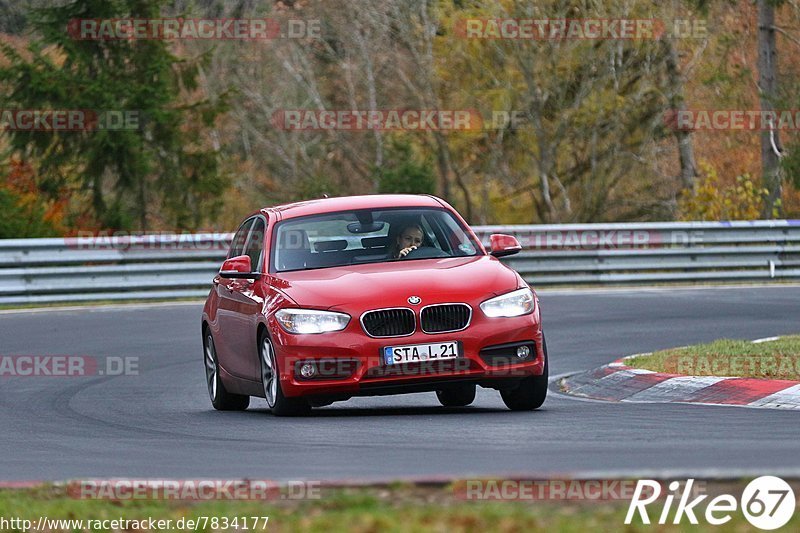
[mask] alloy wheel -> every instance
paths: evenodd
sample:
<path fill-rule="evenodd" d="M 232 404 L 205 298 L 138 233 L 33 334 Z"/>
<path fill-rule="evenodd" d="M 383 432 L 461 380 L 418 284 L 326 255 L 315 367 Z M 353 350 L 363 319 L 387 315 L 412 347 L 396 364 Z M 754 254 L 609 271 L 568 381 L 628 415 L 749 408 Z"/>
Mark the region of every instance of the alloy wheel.
<path fill-rule="evenodd" d="M 212 402 L 216 400 L 217 396 L 217 376 L 218 372 L 217 363 L 217 359 L 213 340 L 210 334 L 206 335 L 205 350 L 205 368 L 209 395 Z"/>
<path fill-rule="evenodd" d="M 266 400 L 270 408 L 274 407 L 276 402 L 278 382 L 277 367 L 275 363 L 274 352 L 271 344 L 266 335 L 262 341 L 261 354 L 261 364 L 262 382 Z"/>

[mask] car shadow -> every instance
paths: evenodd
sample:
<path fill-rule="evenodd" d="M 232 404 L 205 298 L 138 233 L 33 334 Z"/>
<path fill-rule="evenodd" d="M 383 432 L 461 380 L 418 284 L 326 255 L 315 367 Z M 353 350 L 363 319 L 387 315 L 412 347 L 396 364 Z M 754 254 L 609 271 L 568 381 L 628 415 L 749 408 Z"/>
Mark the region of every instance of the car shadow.
<path fill-rule="evenodd" d="M 312 409 L 311 413 L 297 418 L 321 418 L 387 416 L 418 416 L 422 415 L 429 416 L 434 415 L 438 416 L 470 414 L 470 416 L 482 414 L 513 413 L 507 409 L 503 408 L 477 407 L 452 407 L 448 408 L 434 406 L 426 407 L 411 406 L 395 407 L 353 407 L 335 406 L 316 408 Z M 247 412 L 270 415 L 269 409 L 263 408 L 249 408 Z"/>

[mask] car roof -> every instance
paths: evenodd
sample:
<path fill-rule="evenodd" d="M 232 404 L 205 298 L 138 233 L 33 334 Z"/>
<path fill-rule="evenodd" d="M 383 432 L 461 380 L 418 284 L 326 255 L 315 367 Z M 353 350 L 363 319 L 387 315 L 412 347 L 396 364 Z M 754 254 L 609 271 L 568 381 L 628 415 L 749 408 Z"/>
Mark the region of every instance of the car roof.
<path fill-rule="evenodd" d="M 276 212 L 283 219 L 334 212 L 361 209 L 377 209 L 397 207 L 441 207 L 445 205 L 437 198 L 430 195 L 396 194 L 374 194 L 370 195 L 351 196 L 326 198 L 298 202 L 263 208 L 260 212 Z"/>

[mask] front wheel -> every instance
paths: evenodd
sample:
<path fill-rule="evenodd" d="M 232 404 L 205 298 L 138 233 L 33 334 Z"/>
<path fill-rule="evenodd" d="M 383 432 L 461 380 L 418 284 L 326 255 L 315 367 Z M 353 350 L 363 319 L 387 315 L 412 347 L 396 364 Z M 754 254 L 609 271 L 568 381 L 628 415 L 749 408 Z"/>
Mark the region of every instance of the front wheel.
<path fill-rule="evenodd" d="M 306 414 L 310 411 L 311 405 L 303 398 L 286 398 L 283 394 L 280 383 L 277 361 L 273 346 L 266 332 L 262 332 L 259 344 L 259 355 L 261 370 L 262 384 L 266 401 L 274 416 L 296 416 Z"/>
<path fill-rule="evenodd" d="M 518 387 L 510 390 L 501 390 L 501 396 L 506 406 L 513 411 L 528 411 L 538 409 L 544 402 L 547 394 L 549 366 L 546 341 L 543 336 L 544 367 L 543 374 L 539 376 L 531 376 L 523 379 Z"/>
<path fill-rule="evenodd" d="M 209 395 L 213 406 L 216 410 L 230 411 L 241 411 L 247 409 L 250 400 L 249 396 L 233 394 L 227 391 L 220 378 L 220 369 L 219 362 L 212 335 L 208 330 L 204 337 L 204 353 L 206 377 Z"/>

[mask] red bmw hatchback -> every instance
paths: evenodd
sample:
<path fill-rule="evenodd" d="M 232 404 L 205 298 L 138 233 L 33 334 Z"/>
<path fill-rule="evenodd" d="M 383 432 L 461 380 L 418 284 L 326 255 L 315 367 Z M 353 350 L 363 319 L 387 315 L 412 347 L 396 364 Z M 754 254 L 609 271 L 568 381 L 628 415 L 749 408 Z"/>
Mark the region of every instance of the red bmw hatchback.
<path fill-rule="evenodd" d="M 543 405 L 547 391 L 547 352 L 536 294 L 517 273 L 496 259 L 521 250 L 515 237 L 493 234 L 488 254 L 469 226 L 449 204 L 435 197 L 410 195 L 373 195 L 315 200 L 262 209 L 248 217 L 235 233 L 228 257 L 215 279 L 203 311 L 202 328 L 207 384 L 213 407 L 222 410 L 246 410 L 251 396 L 264 397 L 274 415 L 299 415 L 317 407 L 358 396 L 434 391 L 443 406 L 466 406 L 474 400 L 477 385 L 498 390 L 506 406 L 513 410 L 531 410 Z"/>

